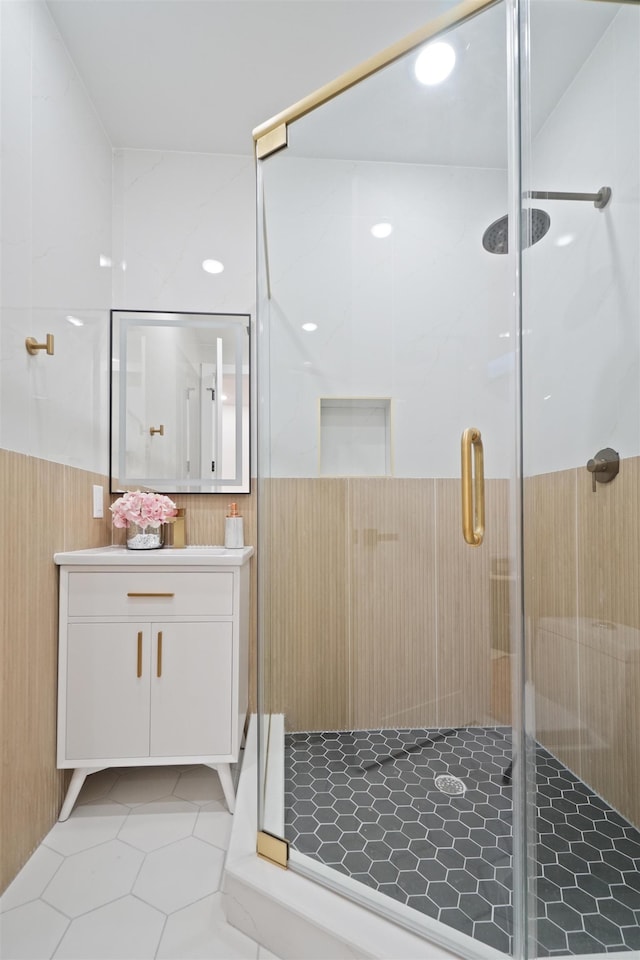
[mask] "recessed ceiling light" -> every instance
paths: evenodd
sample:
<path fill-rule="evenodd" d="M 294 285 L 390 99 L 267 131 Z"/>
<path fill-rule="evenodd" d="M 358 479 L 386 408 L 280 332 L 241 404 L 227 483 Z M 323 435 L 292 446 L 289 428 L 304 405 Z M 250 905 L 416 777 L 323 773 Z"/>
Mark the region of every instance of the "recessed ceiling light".
<path fill-rule="evenodd" d="M 393 232 L 393 226 L 388 222 L 380 222 L 372 226 L 370 232 L 376 238 L 386 238 Z"/>
<path fill-rule="evenodd" d="M 571 244 L 575 239 L 575 235 L 570 233 L 559 236 L 556 240 L 555 243 L 556 246 L 561 247 L 567 246 Z"/>
<path fill-rule="evenodd" d="M 213 259 L 205 259 L 202 264 L 202 267 L 205 272 L 212 274 L 218 274 L 224 271 L 224 267 L 223 263 L 217 260 Z"/>
<path fill-rule="evenodd" d="M 316 330 L 317 330 L 317 324 L 310 322 L 302 324 L 302 329 L 308 332 L 312 332 Z"/>
<path fill-rule="evenodd" d="M 414 70 L 417 80 L 423 85 L 435 85 L 441 83 L 449 76 L 453 69 L 456 61 L 455 51 L 451 45 L 445 42 L 434 42 L 426 45 L 416 59 Z"/>
<path fill-rule="evenodd" d="M 79 327 L 84 325 L 84 321 L 76 317 L 71 315 L 67 315 L 66 320 L 73 325 Z"/>
<path fill-rule="evenodd" d="M 99 267 L 112 267 L 112 261 L 110 257 L 102 254 L 100 254 L 99 259 Z"/>

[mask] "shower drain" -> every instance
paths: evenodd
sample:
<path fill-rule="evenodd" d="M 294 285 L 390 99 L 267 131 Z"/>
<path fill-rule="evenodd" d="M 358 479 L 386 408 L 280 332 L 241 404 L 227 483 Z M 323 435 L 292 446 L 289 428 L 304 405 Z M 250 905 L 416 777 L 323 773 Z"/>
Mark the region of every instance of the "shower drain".
<path fill-rule="evenodd" d="M 436 788 L 445 794 L 454 796 L 458 796 L 464 794 L 467 788 L 463 781 L 456 777 L 451 775 L 441 775 L 435 778 L 435 784 Z"/>

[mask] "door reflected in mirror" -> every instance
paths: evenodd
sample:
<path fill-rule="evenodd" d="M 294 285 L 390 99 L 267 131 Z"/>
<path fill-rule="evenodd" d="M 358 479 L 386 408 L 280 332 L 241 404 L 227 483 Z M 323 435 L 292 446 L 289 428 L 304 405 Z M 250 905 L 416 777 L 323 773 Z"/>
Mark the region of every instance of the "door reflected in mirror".
<path fill-rule="evenodd" d="M 250 493 L 250 315 L 113 310 L 111 314 L 111 363 L 110 488 L 113 493 L 142 486 L 164 493 Z"/>

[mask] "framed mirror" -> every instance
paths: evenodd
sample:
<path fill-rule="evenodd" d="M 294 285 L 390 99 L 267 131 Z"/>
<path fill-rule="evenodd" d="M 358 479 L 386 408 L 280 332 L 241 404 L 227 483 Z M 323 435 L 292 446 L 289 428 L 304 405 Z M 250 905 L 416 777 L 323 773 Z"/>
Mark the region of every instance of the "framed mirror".
<path fill-rule="evenodd" d="M 112 310 L 111 315 L 110 442 L 110 492 L 117 493 L 134 488 L 149 488 L 161 493 L 250 493 L 250 316 L 242 314 L 218 314 Z"/>

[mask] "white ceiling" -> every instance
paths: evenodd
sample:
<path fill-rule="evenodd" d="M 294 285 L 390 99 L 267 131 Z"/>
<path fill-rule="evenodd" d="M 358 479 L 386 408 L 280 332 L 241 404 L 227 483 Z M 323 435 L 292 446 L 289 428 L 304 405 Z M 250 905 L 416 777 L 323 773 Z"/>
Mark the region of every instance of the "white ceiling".
<path fill-rule="evenodd" d="M 453 0 L 48 0 L 48 5 L 114 146 L 240 154 L 253 153 L 251 132 L 254 127 L 455 4 Z"/>
<path fill-rule="evenodd" d="M 48 0 L 48 5 L 114 147 L 238 154 L 252 154 L 251 129 L 454 5 L 457 0 Z M 450 83 L 438 88 L 407 87 L 408 70 L 404 63 L 397 63 L 296 125 L 296 152 L 321 156 L 361 157 L 494 166 L 505 166 L 506 110 L 504 7 L 500 4 L 452 33 L 461 63 Z M 533 127 L 537 131 L 616 13 L 616 3 L 589 3 L 584 0 L 534 0 L 532 19 Z"/>

